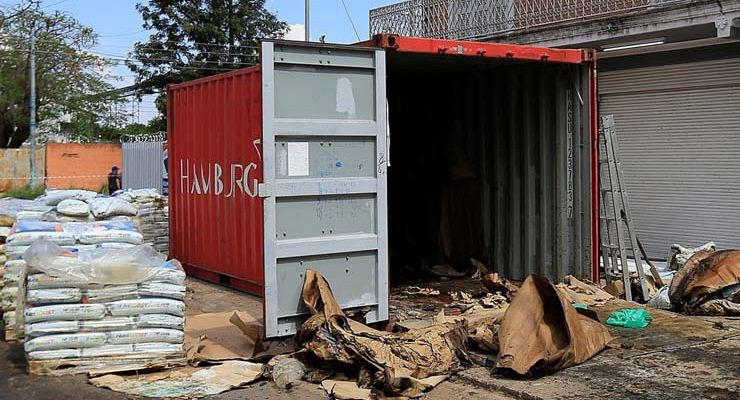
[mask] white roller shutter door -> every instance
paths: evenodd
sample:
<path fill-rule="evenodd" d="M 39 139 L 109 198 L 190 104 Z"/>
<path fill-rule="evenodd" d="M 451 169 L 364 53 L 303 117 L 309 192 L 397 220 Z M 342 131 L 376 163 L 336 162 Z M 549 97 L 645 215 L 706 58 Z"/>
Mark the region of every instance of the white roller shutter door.
<path fill-rule="evenodd" d="M 720 248 L 740 248 L 740 58 L 605 72 L 599 75 L 600 114 L 614 114 L 626 182 L 638 233 L 651 258 L 665 258 L 671 243 L 678 243 L 687 246 L 696 246 L 713 239 Z"/>

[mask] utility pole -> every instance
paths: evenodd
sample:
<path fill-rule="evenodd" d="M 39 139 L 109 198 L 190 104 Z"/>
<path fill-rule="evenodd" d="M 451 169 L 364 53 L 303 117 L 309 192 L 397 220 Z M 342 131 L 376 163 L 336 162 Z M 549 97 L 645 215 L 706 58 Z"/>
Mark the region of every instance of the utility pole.
<path fill-rule="evenodd" d="M 310 40 L 310 0 L 305 0 L 305 24 L 304 22 L 305 28 L 305 41 L 309 42 Z"/>
<path fill-rule="evenodd" d="M 36 49 L 36 32 L 35 21 L 33 21 L 31 28 L 29 64 L 29 84 L 30 88 L 29 101 L 30 101 L 29 108 L 30 113 L 29 120 L 30 151 L 31 155 L 30 164 L 30 176 L 31 174 L 30 186 L 34 187 L 36 176 L 36 84 L 35 80 L 36 76 L 35 53 Z"/>

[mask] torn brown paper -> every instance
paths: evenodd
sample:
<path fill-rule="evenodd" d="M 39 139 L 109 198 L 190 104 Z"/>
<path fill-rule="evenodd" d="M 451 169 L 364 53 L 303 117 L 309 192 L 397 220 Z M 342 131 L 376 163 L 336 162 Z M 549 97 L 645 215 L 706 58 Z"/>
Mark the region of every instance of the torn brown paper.
<path fill-rule="evenodd" d="M 185 349 L 190 363 L 195 364 L 205 361 L 216 361 L 240 359 L 249 359 L 262 349 L 261 343 L 262 325 L 251 315 L 242 311 L 231 311 L 219 313 L 207 313 L 187 317 L 185 325 Z"/>
<path fill-rule="evenodd" d="M 375 330 L 361 323 L 347 319 L 337 304 L 327 281 L 317 271 L 307 270 L 303 292 L 304 302 L 313 315 L 302 327 L 298 335 L 299 342 L 317 356 L 327 361 L 336 360 L 368 368 L 376 372 L 373 376 L 382 376 L 385 384 L 399 391 L 405 390 L 404 385 L 414 383 L 408 379 L 420 380 L 435 375 L 443 375 L 458 369 L 460 365 L 459 355 L 465 355 L 467 330 L 464 320 L 439 324 L 398 334 Z"/>
<path fill-rule="evenodd" d="M 679 270 L 671 283 L 669 291 L 669 296 L 673 304 L 684 306 L 687 311 L 692 314 L 727 315 L 737 315 L 739 307 L 727 299 L 721 299 L 715 293 L 726 287 L 740 283 L 740 250 L 724 250 L 709 253 L 701 251 L 692 256 Z"/>
<path fill-rule="evenodd" d="M 568 299 L 570 303 L 582 303 L 591 306 L 598 306 L 603 305 L 614 298 L 611 294 L 600 288 L 593 283 L 582 281 L 568 274 L 564 279 L 564 283 L 560 283 L 556 285 L 557 290 Z"/>
<path fill-rule="evenodd" d="M 612 338 L 605 326 L 587 317 L 580 315 L 565 297 L 544 276 L 532 275 L 525 280 L 508 308 L 498 333 L 500 350 L 496 364 L 496 368 L 509 369 L 521 375 L 531 372 L 544 372 L 558 370 L 582 363 L 601 351 Z"/>
<path fill-rule="evenodd" d="M 325 391 L 330 399 L 345 400 L 369 400 L 373 399 L 370 389 L 366 389 L 360 388 L 356 382 L 352 381 L 323 380 L 320 384 Z"/>
<path fill-rule="evenodd" d="M 509 293 L 511 296 L 515 295 L 516 290 L 517 292 L 518 287 L 511 282 L 504 278 L 501 278 L 498 273 L 490 273 L 485 275 L 481 278 L 481 282 L 491 293 L 500 292 L 501 294 L 505 294 Z"/>
<path fill-rule="evenodd" d="M 207 368 L 185 367 L 150 374 L 138 375 L 105 375 L 90 379 L 90 383 L 98 387 L 102 387 L 136 396 L 163 398 L 198 398 L 217 394 L 234 388 L 243 386 L 255 381 L 261 376 L 262 364 L 252 363 L 245 361 L 227 361 L 222 364 Z"/>

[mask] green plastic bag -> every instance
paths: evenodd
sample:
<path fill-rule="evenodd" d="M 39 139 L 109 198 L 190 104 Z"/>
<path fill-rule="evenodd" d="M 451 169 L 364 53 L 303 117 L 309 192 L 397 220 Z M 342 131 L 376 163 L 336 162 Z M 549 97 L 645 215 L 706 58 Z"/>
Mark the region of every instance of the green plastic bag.
<path fill-rule="evenodd" d="M 613 312 L 605 323 L 607 324 L 617 326 L 622 326 L 628 328 L 643 328 L 647 327 L 652 319 L 652 317 L 644 308 L 639 308 L 637 309 L 626 309 Z"/>

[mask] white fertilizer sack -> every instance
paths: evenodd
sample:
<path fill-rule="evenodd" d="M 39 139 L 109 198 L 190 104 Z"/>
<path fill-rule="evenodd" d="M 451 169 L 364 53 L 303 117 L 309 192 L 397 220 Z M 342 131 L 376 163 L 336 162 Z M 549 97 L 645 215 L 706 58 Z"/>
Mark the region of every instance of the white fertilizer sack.
<path fill-rule="evenodd" d="M 36 351 L 75 348 L 85 348 L 101 346 L 105 344 L 108 336 L 104 333 L 77 333 L 75 334 L 67 334 L 43 336 L 26 341 L 24 345 L 25 351 L 28 353 Z"/>
<path fill-rule="evenodd" d="M 185 318 L 182 316 L 177 316 L 165 314 L 146 314 L 135 317 L 138 327 L 143 328 L 163 328 L 183 330 Z"/>
<path fill-rule="evenodd" d="M 60 350 L 36 351 L 27 353 L 27 357 L 31 360 L 52 360 L 61 359 L 80 358 L 82 355 L 82 349 L 62 349 Z"/>
<path fill-rule="evenodd" d="M 134 216 L 137 214 L 137 210 L 128 202 L 122 199 L 114 198 L 96 198 L 90 201 L 90 209 L 95 218 L 101 219 L 119 215 L 130 216 Z"/>
<path fill-rule="evenodd" d="M 143 236 L 138 232 L 126 230 L 102 230 L 98 231 L 86 232 L 79 235 L 79 239 L 80 243 L 87 244 L 118 243 L 126 243 L 136 245 L 143 243 Z"/>
<path fill-rule="evenodd" d="M 182 331 L 170 329 L 143 329 L 139 330 L 115 331 L 109 333 L 109 338 L 108 342 L 111 344 L 124 344 L 147 343 L 183 343 L 184 335 Z"/>
<path fill-rule="evenodd" d="M 28 289 L 42 289 L 61 288 L 84 288 L 91 286 L 89 282 L 84 280 L 73 277 L 57 277 L 41 273 L 42 274 L 36 274 L 28 275 L 27 282 Z"/>
<path fill-rule="evenodd" d="M 96 192 L 84 190 L 46 190 L 45 201 L 46 205 L 52 206 L 56 206 L 64 200 L 69 199 L 79 200 L 86 201 L 91 201 L 97 196 Z"/>
<path fill-rule="evenodd" d="M 138 286 L 134 284 L 130 285 L 106 285 L 105 287 L 98 289 L 89 289 L 84 291 L 83 294 L 90 303 L 96 303 L 109 302 L 127 299 L 134 299 L 139 297 Z"/>
<path fill-rule="evenodd" d="M 26 309 L 24 313 L 26 323 L 30 323 L 42 321 L 65 320 L 81 320 L 100 319 L 104 317 L 106 313 L 106 307 L 102 304 L 68 304 L 66 305 L 52 305 L 31 307 Z"/>
<path fill-rule="evenodd" d="M 129 243 L 102 243 L 98 247 L 105 249 L 129 249 L 135 246 L 137 246 L 136 245 Z"/>
<path fill-rule="evenodd" d="M 82 297 L 82 291 L 78 288 L 58 288 L 56 289 L 32 289 L 27 291 L 26 300 L 27 304 L 46 304 L 69 303 L 81 302 Z"/>
<path fill-rule="evenodd" d="M 84 202 L 79 200 L 70 199 L 66 199 L 57 204 L 56 211 L 60 214 L 67 216 L 78 217 L 87 217 L 90 213 L 90 208 L 88 204 Z"/>
<path fill-rule="evenodd" d="M 178 330 L 182 331 L 184 328 L 184 317 L 162 314 L 146 314 L 141 316 L 129 317 L 108 317 L 98 320 L 53 321 L 38 322 L 25 325 L 25 333 L 27 337 L 33 337 L 45 335 L 84 332 L 99 332 L 120 331 L 151 328 L 161 328 Z M 12 313 L 13 320 L 14 322 L 14 313 Z"/>
<path fill-rule="evenodd" d="M 10 235 L 7 239 L 6 243 L 11 246 L 28 246 L 38 239 L 42 238 L 61 246 L 68 245 L 73 245 L 75 242 L 75 238 L 74 234 L 66 232 L 54 232 L 32 231 L 27 232 L 17 232 Z"/>
<path fill-rule="evenodd" d="M 80 349 L 67 349 L 43 351 L 35 351 L 28 354 L 28 358 L 32 360 L 64 359 L 89 357 L 89 358 L 113 356 L 136 355 L 165 355 L 179 353 L 183 352 L 183 345 L 179 344 L 157 343 L 148 343 L 146 344 L 107 345 L 97 347 Z"/>
<path fill-rule="evenodd" d="M 185 304 L 181 301 L 168 299 L 146 298 L 147 299 L 124 300 L 108 303 L 108 307 L 112 316 L 129 316 L 143 314 L 170 314 L 179 316 L 183 316 L 185 311 Z"/>
<path fill-rule="evenodd" d="M 165 297 L 180 300 L 184 299 L 185 293 L 185 286 L 167 283 L 155 282 L 148 283 L 143 283 L 139 285 L 139 295 L 143 297 Z"/>

